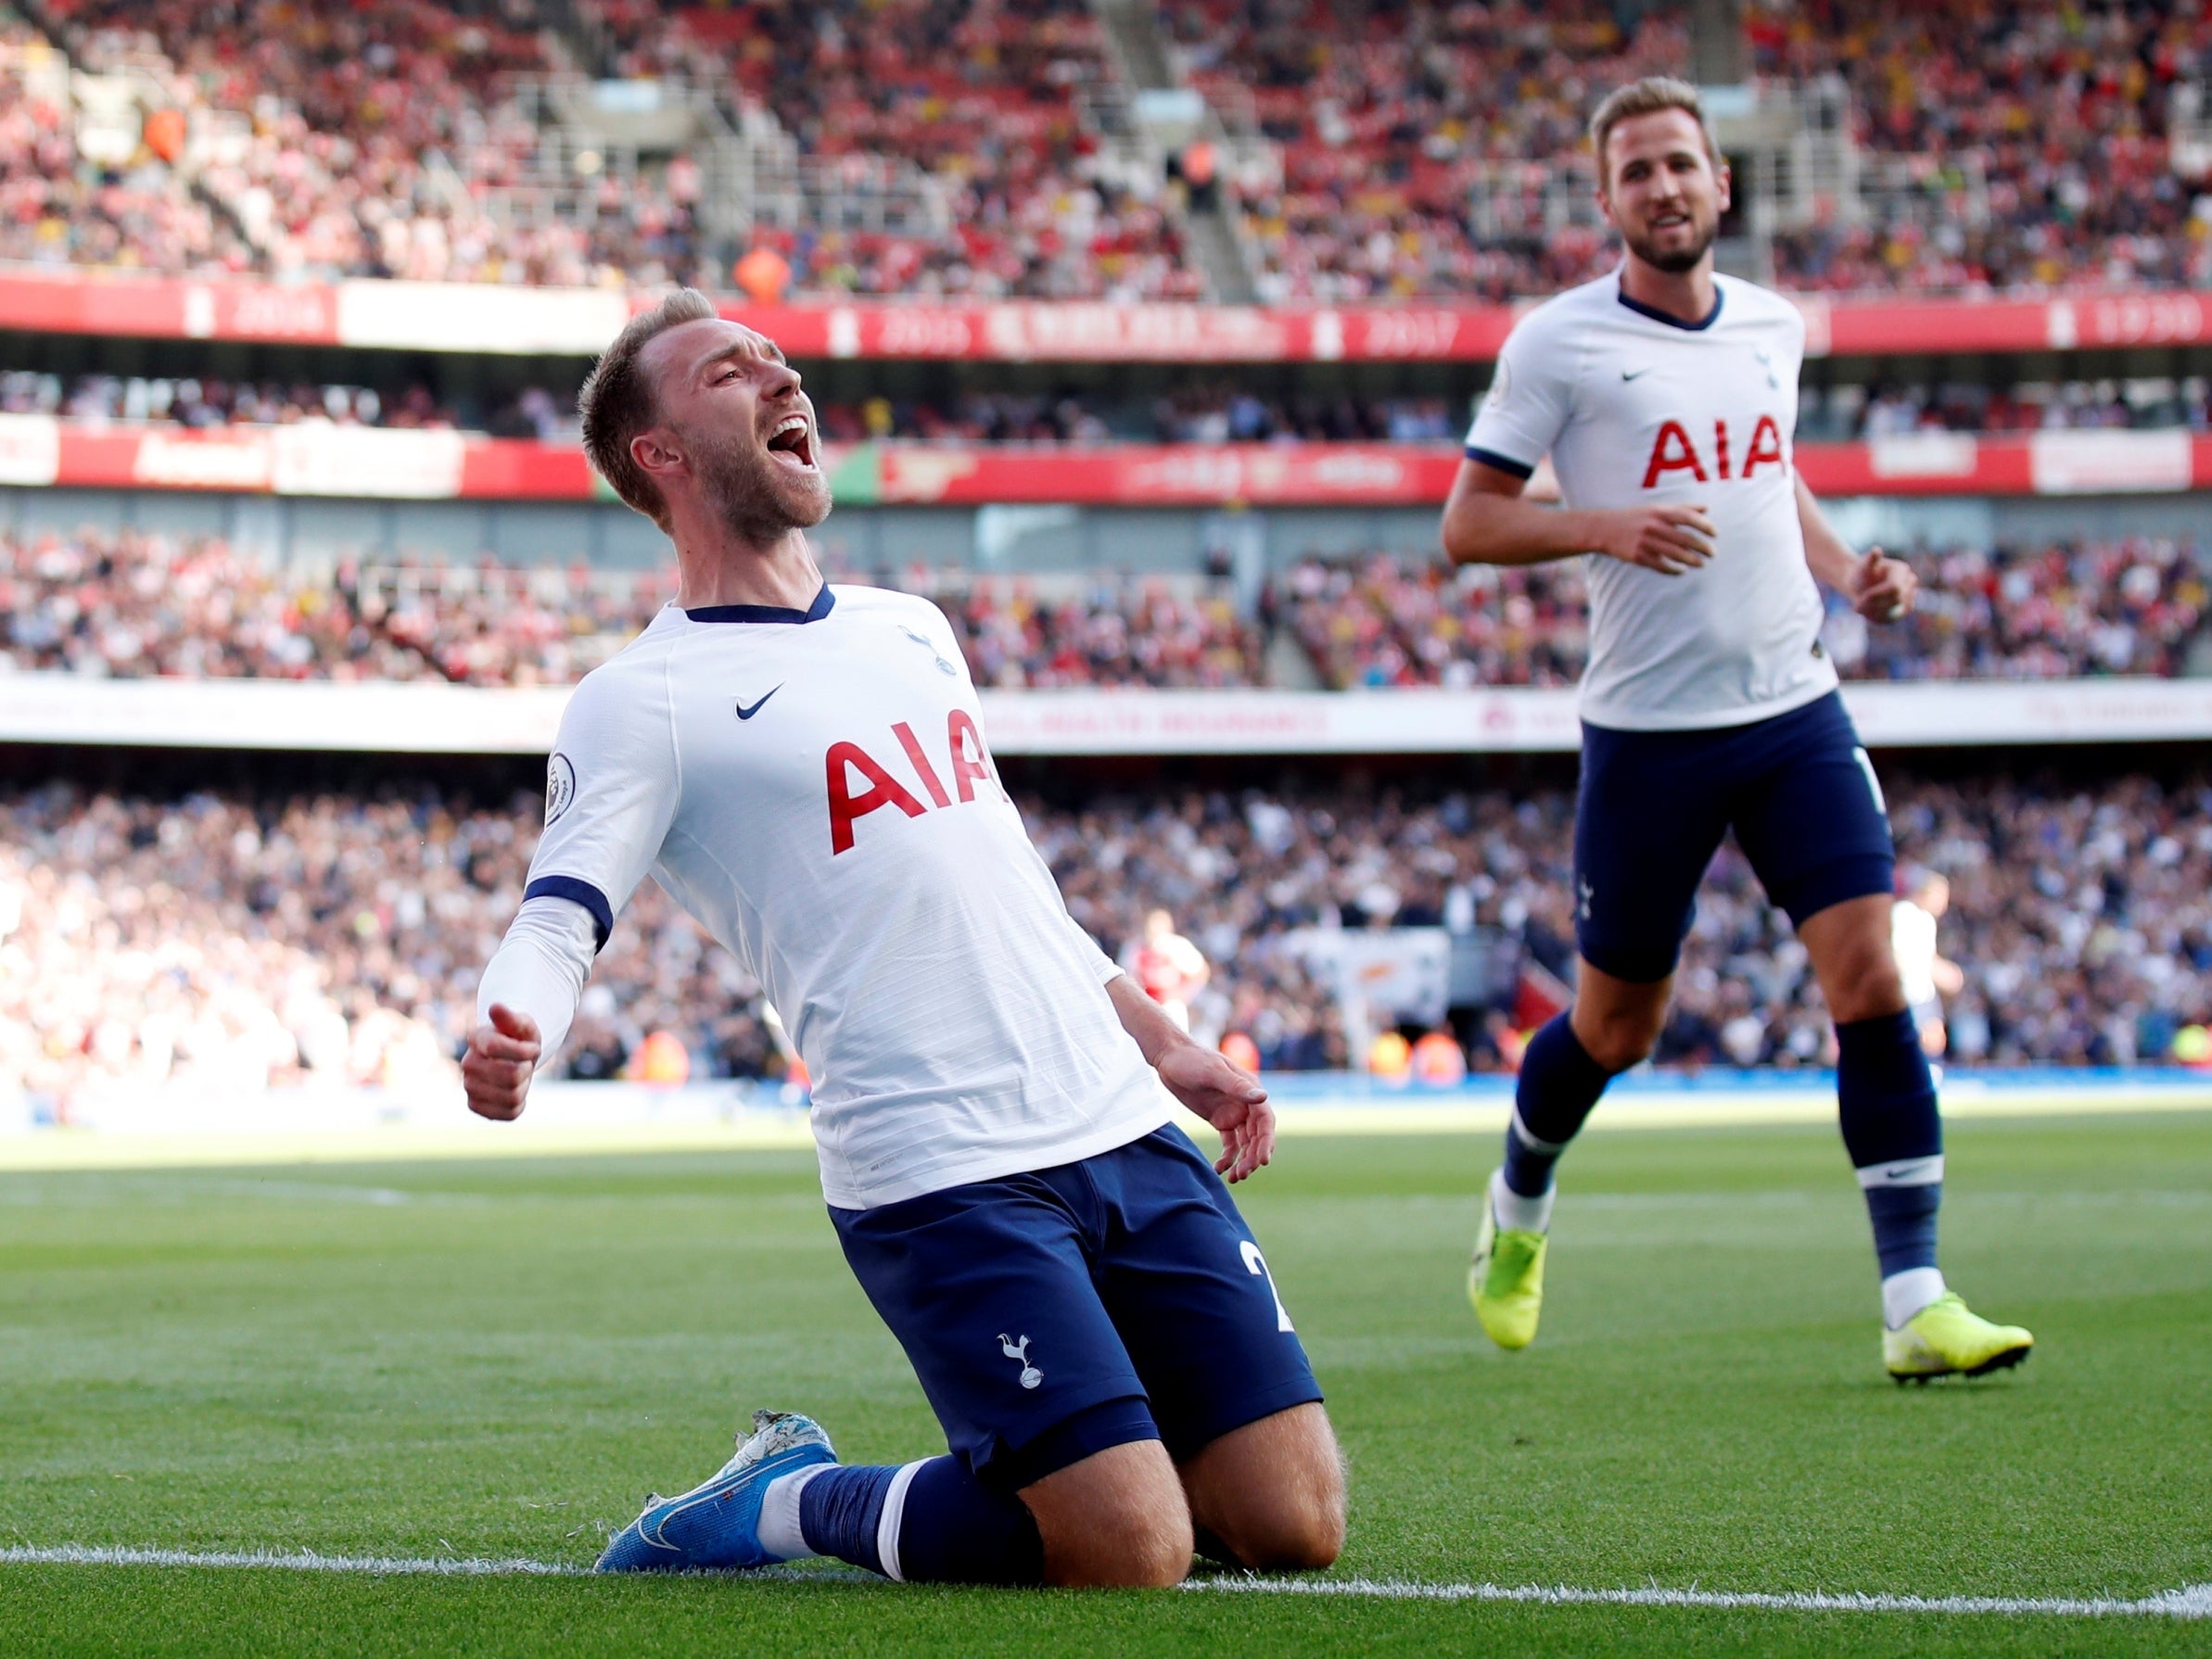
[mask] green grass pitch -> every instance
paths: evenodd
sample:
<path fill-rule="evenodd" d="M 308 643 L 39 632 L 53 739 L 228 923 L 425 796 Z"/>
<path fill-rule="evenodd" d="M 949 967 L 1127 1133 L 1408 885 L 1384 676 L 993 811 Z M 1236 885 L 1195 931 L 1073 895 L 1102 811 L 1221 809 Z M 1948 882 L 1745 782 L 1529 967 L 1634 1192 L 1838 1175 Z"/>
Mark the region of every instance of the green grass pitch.
<path fill-rule="evenodd" d="M 1352 1540 L 1335 1577 L 1465 1584 L 2136 1599 L 2212 1578 L 2212 1114 L 1954 1124 L 1944 1227 L 1946 1271 L 1972 1302 L 2035 1328 L 2038 1352 L 2015 1374 L 1900 1390 L 1879 1372 L 1872 1260 L 1860 1203 L 1832 1129 L 1594 1133 L 1565 1165 L 1543 1336 L 1522 1355 L 1493 1350 L 1464 1305 L 1461 1275 L 1493 1138 L 1295 1138 L 1242 1196 L 1328 1393 L 1353 1472 Z M 844 1268 L 806 1155 L 761 1153 L 255 1170 L 0 1175 L 0 1548 L 82 1545 L 588 1562 L 648 1488 L 679 1490 L 719 1463 L 741 1416 L 763 1402 L 818 1414 L 848 1459 L 903 1461 L 943 1446 L 909 1371 Z M 783 1580 L 392 1577 L 201 1567 L 0 1564 L 0 1653 L 2198 1653 L 2212 1651 L 2212 1624 L 2164 1618 L 1526 1604 L 1192 1591 L 1104 1595 L 932 1590 L 825 1572 Z"/>

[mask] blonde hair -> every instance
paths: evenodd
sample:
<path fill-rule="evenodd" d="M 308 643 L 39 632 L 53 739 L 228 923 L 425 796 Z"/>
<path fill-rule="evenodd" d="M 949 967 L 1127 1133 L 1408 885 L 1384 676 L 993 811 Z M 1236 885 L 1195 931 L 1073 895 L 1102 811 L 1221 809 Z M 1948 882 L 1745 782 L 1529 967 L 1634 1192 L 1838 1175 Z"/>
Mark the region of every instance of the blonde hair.
<path fill-rule="evenodd" d="M 654 386 L 637 366 L 644 345 L 661 333 L 687 323 L 715 319 L 719 313 L 711 299 L 688 286 L 672 292 L 655 307 L 632 318 L 597 361 L 580 388 L 578 400 L 585 450 L 593 467 L 625 503 L 667 529 L 666 504 L 656 485 L 630 454 L 630 441 L 657 420 L 658 407 Z"/>
<path fill-rule="evenodd" d="M 1692 116 L 1699 128 L 1709 158 L 1719 166 L 1720 152 L 1696 86 L 1672 76 L 1648 76 L 1617 88 L 1598 107 L 1592 117 L 1589 130 L 1602 189 L 1610 188 L 1607 146 L 1611 132 L 1622 120 L 1668 110 L 1681 110 Z"/>

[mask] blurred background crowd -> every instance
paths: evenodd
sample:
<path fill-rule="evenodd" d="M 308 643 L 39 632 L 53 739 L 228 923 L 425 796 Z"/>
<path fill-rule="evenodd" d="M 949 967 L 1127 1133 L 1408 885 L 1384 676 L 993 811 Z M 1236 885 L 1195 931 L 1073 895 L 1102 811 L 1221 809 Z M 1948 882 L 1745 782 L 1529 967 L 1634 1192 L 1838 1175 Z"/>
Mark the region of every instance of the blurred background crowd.
<path fill-rule="evenodd" d="M 1145 20 L 1173 84 L 1198 99 L 1205 146 L 1166 173 L 1131 164 L 1129 54 L 1080 0 L 833 0 L 666 8 L 638 0 L 362 0 L 337 8 L 271 0 L 20 0 L 0 29 L 0 254 L 15 259 L 204 272 L 574 285 L 695 281 L 770 295 L 881 294 L 1181 299 L 1209 295 L 1191 220 L 1225 212 L 1264 299 L 1349 300 L 1444 294 L 1503 300 L 1585 279 L 1611 259 L 1587 197 L 1581 128 L 1593 91 L 1650 71 L 1689 72 L 1692 35 L 1680 10 L 1609 0 L 1335 6 L 1317 0 L 1164 0 Z M 2189 0 L 2104 6 L 1901 6 L 1890 0 L 1756 0 L 1745 8 L 1745 71 L 1770 99 L 1833 108 L 1876 215 L 1816 215 L 1777 237 L 1778 276 L 1795 287 L 1964 292 L 2200 284 L 2208 274 L 2201 92 L 2212 24 Z M 619 81 L 701 111 L 695 139 L 637 158 L 563 146 L 557 120 L 568 87 Z M 713 223 L 706 180 L 731 155 L 775 172 L 804 208 L 744 228 Z M 132 126 L 71 105 L 71 68 L 129 85 L 149 114 Z"/>
<path fill-rule="evenodd" d="M 431 785 L 375 792 L 118 794 L 57 784 L 0 794 L 0 1079 L 56 1103 L 105 1082 L 197 1081 L 244 1088 L 302 1079 L 405 1086 L 448 1066 L 473 1017 L 475 977 L 519 902 L 540 813 L 534 797 L 489 806 Z M 1211 970 L 1187 994 L 1190 1028 L 1210 1042 L 1239 1035 L 1265 1070 L 1358 1066 L 1341 997 L 1308 951 L 1312 931 L 1428 926 L 1481 941 L 1506 989 L 1484 1005 L 1455 1007 L 1448 1031 L 1464 1066 L 1481 1071 L 1517 1063 L 1516 984 L 1565 971 L 1570 956 L 1571 792 L 1549 785 L 1418 794 L 1391 789 L 1161 790 L 1020 803 L 1076 919 L 1127 967 L 1138 969 L 1149 911 L 1163 910 Z M 2123 1063 L 2168 1057 L 2180 1033 L 2212 1017 L 2212 784 L 2131 775 L 2098 785 L 1891 774 L 1886 782 L 1904 864 L 1948 876 L 1953 899 L 1939 943 L 1967 977 L 1948 1012 L 1951 1054 L 1967 1063 Z M 559 1075 L 783 1079 L 793 1069 L 757 985 L 648 880 L 597 961 Z M 1830 1038 L 1805 955 L 1731 846 L 1705 882 L 1659 1059 L 1707 1065 L 1820 1065 Z"/>
<path fill-rule="evenodd" d="M 1457 446 L 1471 419 L 1468 400 L 1433 395 L 1397 397 L 1273 393 L 1248 386 L 1201 380 L 1181 383 L 1151 399 L 1070 386 L 1041 393 L 979 388 L 949 397 L 874 395 L 855 400 L 815 398 L 820 430 L 833 445 L 888 440 L 941 445 L 1087 446 L 1122 442 L 1180 444 L 1354 442 Z M 0 369 L 0 412 L 52 414 L 92 427 L 171 425 L 194 429 L 301 424 L 445 429 L 574 446 L 580 437 L 573 384 L 558 390 L 537 385 L 489 395 L 478 389 L 444 391 L 419 378 L 379 386 L 311 381 Z M 1801 399 L 1798 437 L 1809 441 L 1876 440 L 1929 432 L 2002 436 L 2037 431 L 2212 429 L 2212 380 L 2193 375 L 2030 381 L 2008 386 L 1912 380 L 1807 386 Z"/>
<path fill-rule="evenodd" d="M 673 595 L 667 576 L 586 568 L 339 564 L 333 571 L 273 571 L 214 538 L 90 532 L 0 538 L 0 670 L 57 669 L 94 675 L 337 678 L 437 678 L 483 685 L 568 684 L 618 649 Z M 1506 571 L 1379 552 L 1294 562 L 1241 611 L 1227 581 L 1106 573 L 1073 577 L 981 576 L 956 570 L 904 572 L 894 579 L 929 593 L 949 615 L 978 684 L 995 687 L 1226 687 L 1270 684 L 1270 641 L 1282 633 L 1303 653 L 1304 682 L 1337 688 L 1575 684 L 1587 652 L 1587 610 L 1576 564 Z M 2036 679 L 2096 675 L 2175 676 L 2198 666 L 2212 566 L 2195 540 L 2131 537 L 2039 544 L 1897 549 L 1922 569 L 1923 601 L 1904 625 L 1872 628 L 1833 599 L 1823 644 L 1848 678 Z"/>

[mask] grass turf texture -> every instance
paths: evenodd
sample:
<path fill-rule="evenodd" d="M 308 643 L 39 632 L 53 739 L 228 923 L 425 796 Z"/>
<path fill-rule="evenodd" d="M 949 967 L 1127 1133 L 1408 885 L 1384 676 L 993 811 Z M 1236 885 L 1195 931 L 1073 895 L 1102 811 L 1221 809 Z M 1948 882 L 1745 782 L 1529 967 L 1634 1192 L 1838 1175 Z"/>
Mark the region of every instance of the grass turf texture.
<path fill-rule="evenodd" d="M 1543 1336 L 1522 1355 L 1494 1350 L 1465 1307 L 1460 1279 L 1493 1138 L 1296 1139 L 1242 1196 L 1329 1394 L 1353 1471 L 1353 1539 L 1337 1575 L 1434 1581 L 2131 1599 L 2211 1579 L 2212 1116 L 1955 1124 L 1945 1216 L 1946 1269 L 1973 1303 L 2037 1330 L 2038 1354 L 2013 1375 L 1901 1391 L 1879 1373 L 1872 1261 L 1861 1206 L 1832 1130 L 1684 1131 L 1592 1135 L 1565 1164 Z M 648 1487 L 677 1490 L 716 1467 L 752 1405 L 791 1405 L 820 1416 L 849 1460 L 904 1460 L 942 1447 L 909 1370 L 844 1268 L 805 1154 L 724 1155 L 310 1169 L 0 1175 L 0 1542 L 589 1561 Z M 1289 1596 L 948 1591 L 855 1581 L 347 1577 L 257 1570 L 0 1565 L 0 1652 L 1311 1652 L 2204 1653 L 2211 1627 L 2168 1620 L 1413 1603 Z"/>

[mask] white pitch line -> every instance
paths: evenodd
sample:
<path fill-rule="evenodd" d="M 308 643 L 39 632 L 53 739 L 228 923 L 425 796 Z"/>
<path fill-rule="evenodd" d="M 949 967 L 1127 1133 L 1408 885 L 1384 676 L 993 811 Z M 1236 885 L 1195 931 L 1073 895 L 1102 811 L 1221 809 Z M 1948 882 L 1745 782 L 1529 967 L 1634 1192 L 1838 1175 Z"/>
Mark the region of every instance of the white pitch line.
<path fill-rule="evenodd" d="M 1279 1579 L 1228 1577 L 1186 1582 L 1184 1589 L 1425 1601 L 1823 1612 L 1989 1615 L 2089 1617 L 2151 1615 L 2190 1619 L 2212 1618 L 2212 1584 L 2191 1586 L 2140 1600 L 2100 1598 L 1937 1597 L 1860 1593 L 1710 1591 L 1648 1587 L 1599 1589 L 1532 1585 L 1443 1584 L 1367 1579 Z"/>
<path fill-rule="evenodd" d="M 2159 1616 L 2187 1619 L 2212 1619 L 2212 1584 L 2191 1586 L 2143 1599 L 1983 1597 L 1805 1592 L 1725 1592 L 1649 1587 L 1600 1589 L 1528 1585 L 1430 1583 L 1362 1578 L 1304 1579 L 1222 1577 L 1187 1581 L 1185 1590 L 1418 1601 L 1857 1613 L 2037 1615 L 2069 1617 Z M 202 1568 L 253 1568 L 385 1576 L 486 1577 L 506 1576 L 587 1577 L 590 1570 L 578 1564 L 522 1559 L 321 1555 L 311 1551 L 197 1551 L 72 1545 L 41 1547 L 0 1546 L 0 1564 L 141 1565 Z M 767 1571 L 732 1577 L 820 1579 L 822 1575 Z"/>

